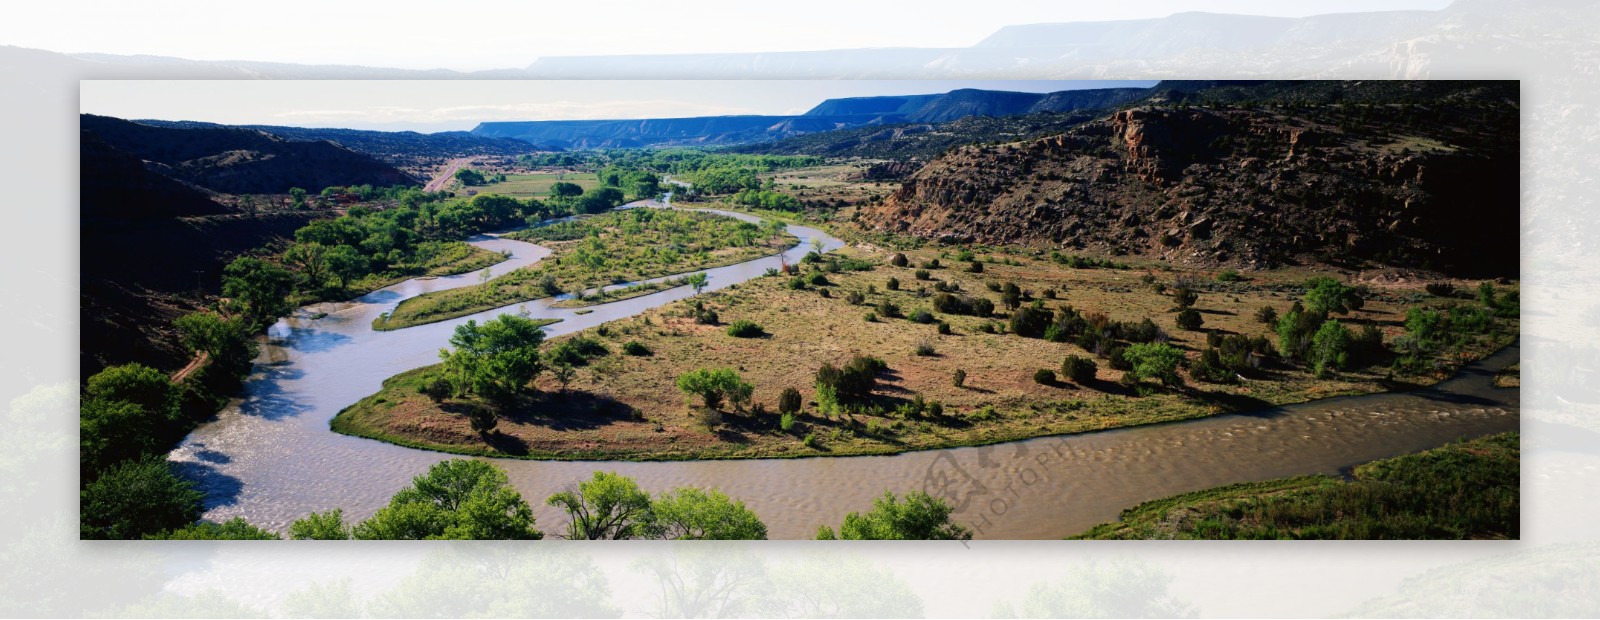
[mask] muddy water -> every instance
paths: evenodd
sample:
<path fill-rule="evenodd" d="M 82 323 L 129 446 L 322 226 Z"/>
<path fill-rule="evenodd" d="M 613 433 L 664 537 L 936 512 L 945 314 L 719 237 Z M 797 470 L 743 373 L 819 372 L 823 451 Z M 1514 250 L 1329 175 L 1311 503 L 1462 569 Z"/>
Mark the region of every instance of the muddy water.
<path fill-rule="evenodd" d="M 1227 483 L 1311 473 L 1336 473 L 1352 464 L 1518 427 L 1518 391 L 1490 387 L 1491 372 L 1518 359 L 1515 345 L 1436 388 L 1416 393 L 1346 398 L 1195 421 L 990 446 L 868 457 L 677 462 L 565 462 L 494 459 L 536 509 L 542 529 L 556 531 L 563 520 L 541 500 L 601 468 L 634 477 L 650 492 L 682 485 L 714 486 L 743 501 L 768 524 L 772 538 L 810 538 L 819 524 L 836 524 L 846 512 L 866 509 L 882 491 L 924 489 L 946 497 L 961 508 L 954 517 L 976 528 L 979 538 L 1057 538 L 1116 517 L 1119 510 L 1144 500 Z M 208 492 L 206 519 L 240 517 L 277 531 L 309 512 L 342 507 L 350 518 L 365 519 L 414 476 L 450 456 L 332 433 L 327 423 L 340 409 L 379 389 L 388 376 L 434 362 L 456 325 L 510 311 L 564 320 L 546 328 L 553 335 L 574 332 L 693 295 L 686 286 L 590 308 L 589 315 L 548 307 L 552 300 L 536 301 L 433 324 L 388 332 L 372 331 L 370 321 L 412 295 L 479 282 L 482 273 L 404 282 L 350 302 L 306 308 L 276 325 L 241 398 L 211 422 L 195 430 L 170 456 Z M 782 255 L 709 270 L 711 290 L 755 278 L 784 261 L 797 262 L 821 238 L 831 251 L 843 243 L 808 226 L 789 226 L 800 242 Z M 498 275 L 548 256 L 548 249 L 487 234 L 470 240 L 477 246 L 511 253 L 511 259 L 490 269 Z"/>

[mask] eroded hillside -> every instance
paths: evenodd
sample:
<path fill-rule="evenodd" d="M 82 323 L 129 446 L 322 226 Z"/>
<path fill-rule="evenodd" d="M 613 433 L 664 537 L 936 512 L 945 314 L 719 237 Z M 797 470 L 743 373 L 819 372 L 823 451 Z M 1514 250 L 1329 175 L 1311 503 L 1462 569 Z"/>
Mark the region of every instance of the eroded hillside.
<path fill-rule="evenodd" d="M 1030 244 L 1114 255 L 1145 255 L 1188 264 L 1265 268 L 1307 262 L 1346 265 L 1382 264 L 1468 274 L 1515 275 L 1519 253 L 1513 232 L 1518 224 L 1517 110 L 1514 103 L 1467 95 L 1426 103 L 1383 104 L 1157 105 L 1120 110 L 1057 135 L 1010 144 L 957 147 L 923 167 L 881 204 L 861 209 L 856 218 L 866 228 L 949 240 Z"/>

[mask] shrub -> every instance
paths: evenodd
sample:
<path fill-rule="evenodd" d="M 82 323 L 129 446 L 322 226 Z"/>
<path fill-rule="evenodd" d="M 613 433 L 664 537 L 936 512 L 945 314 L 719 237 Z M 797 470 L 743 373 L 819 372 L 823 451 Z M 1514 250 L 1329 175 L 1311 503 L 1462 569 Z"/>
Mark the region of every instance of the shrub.
<path fill-rule="evenodd" d="M 983 273 L 984 267 L 982 263 L 978 261 L 974 260 L 969 263 L 967 271 L 971 273 Z"/>
<path fill-rule="evenodd" d="M 492 408 L 484 406 L 474 406 L 468 413 L 469 424 L 472 430 L 480 434 L 486 434 L 495 429 L 498 422 L 498 416 Z"/>
<path fill-rule="evenodd" d="M 869 323 L 876 322 L 878 317 L 875 312 L 867 312 L 864 316 L 864 320 Z"/>
<path fill-rule="evenodd" d="M 813 286 L 827 286 L 831 284 L 824 272 L 814 272 L 806 276 L 806 284 Z"/>
<path fill-rule="evenodd" d="M 802 276 L 794 276 L 787 283 L 788 288 L 795 290 L 804 290 L 806 287 L 806 279 Z"/>
<path fill-rule="evenodd" d="M 1038 306 L 1030 306 L 1028 307 L 1020 307 L 1014 310 L 1009 320 L 1009 330 L 1020 336 L 1035 338 L 1042 337 L 1046 329 L 1050 324 L 1052 316 L 1050 312 Z"/>
<path fill-rule="evenodd" d="M 964 384 L 967 377 L 966 371 L 962 369 L 958 369 L 954 371 L 952 378 L 954 386 L 958 388 L 964 387 Z"/>
<path fill-rule="evenodd" d="M 1179 313 L 1175 318 L 1175 323 L 1179 328 L 1191 331 L 1198 330 L 1201 326 L 1203 322 L 1203 318 L 1198 311 L 1192 308 L 1186 308 Z"/>
<path fill-rule="evenodd" d="M 919 356 L 932 356 L 936 354 L 935 347 L 929 342 L 925 340 L 921 341 L 915 346 L 914 353 Z"/>
<path fill-rule="evenodd" d="M 819 447 L 820 443 L 817 439 L 814 433 L 809 433 L 803 437 L 802 442 L 804 446 L 815 449 Z"/>
<path fill-rule="evenodd" d="M 1105 356 L 1108 361 L 1108 365 L 1115 370 L 1128 371 L 1132 370 L 1132 363 L 1126 356 L 1126 347 L 1119 345 L 1113 345 L 1105 349 Z"/>
<path fill-rule="evenodd" d="M 1198 294 L 1190 288 L 1183 286 L 1174 288 L 1173 295 L 1174 302 L 1178 308 L 1183 309 L 1191 308 L 1198 300 Z"/>
<path fill-rule="evenodd" d="M 765 335 L 764 329 L 759 325 L 751 321 L 742 319 L 737 320 L 730 324 L 726 331 L 731 336 L 741 338 L 755 338 Z"/>
<path fill-rule="evenodd" d="M 637 341 L 629 341 L 623 345 L 622 350 L 626 355 L 635 356 L 649 356 L 653 353 L 648 347 Z"/>
<path fill-rule="evenodd" d="M 917 310 L 908 318 L 912 321 L 921 324 L 930 324 L 934 322 L 934 316 L 929 312 L 925 310 Z"/>
<path fill-rule="evenodd" d="M 847 294 L 846 299 L 847 302 L 853 305 L 860 305 L 865 302 L 865 297 L 861 292 L 852 291 Z"/>
<path fill-rule="evenodd" d="M 1276 323 L 1278 319 L 1277 311 L 1271 306 L 1262 306 L 1255 311 L 1254 318 L 1261 323 L 1271 325 Z"/>
<path fill-rule="evenodd" d="M 726 368 L 712 369 L 700 368 L 681 375 L 677 378 L 676 385 L 680 390 L 687 394 L 701 397 L 706 408 L 716 410 L 725 399 L 737 404 L 748 400 L 754 388 L 749 384 L 744 382 L 735 370 Z"/>
<path fill-rule="evenodd" d="M 1033 381 L 1042 385 L 1054 385 L 1056 377 L 1054 371 L 1047 369 L 1038 369 L 1033 374 Z"/>
<path fill-rule="evenodd" d="M 721 319 L 714 310 L 707 308 L 696 310 L 694 316 L 696 324 L 711 325 L 717 325 Z"/>
<path fill-rule="evenodd" d="M 785 413 L 781 415 L 779 425 L 781 430 L 785 432 L 791 432 L 796 424 L 796 416 L 792 413 Z"/>
<path fill-rule="evenodd" d="M 894 277 L 890 277 L 886 283 L 886 289 L 892 291 L 898 291 L 900 288 L 900 281 Z"/>
<path fill-rule="evenodd" d="M 1440 297 L 1455 297 L 1457 292 L 1455 287 L 1452 283 L 1446 282 L 1434 282 L 1425 285 L 1425 289 L 1429 294 Z"/>
<path fill-rule="evenodd" d="M 1094 380 L 1097 368 L 1094 360 L 1075 355 L 1069 355 L 1063 361 L 1061 373 L 1063 377 L 1079 385 L 1086 385 Z"/>
<path fill-rule="evenodd" d="M 802 403 L 802 397 L 800 393 L 796 388 L 788 387 L 781 392 L 778 401 L 778 408 L 781 413 L 790 414 L 796 413 L 801 409 Z"/>
<path fill-rule="evenodd" d="M 982 297 L 971 299 L 970 308 L 970 314 L 974 316 L 983 317 L 988 317 L 993 315 L 994 309 L 994 305 L 993 301 Z"/>
<path fill-rule="evenodd" d="M 1225 283 L 1241 281 L 1245 279 L 1236 269 L 1228 268 L 1219 272 L 1215 278 L 1218 282 L 1223 282 Z"/>
<path fill-rule="evenodd" d="M 890 263 L 892 266 L 899 267 L 906 267 L 909 263 L 908 257 L 902 253 L 896 253 L 891 256 Z"/>
<path fill-rule="evenodd" d="M 1349 330 L 1336 321 L 1326 321 L 1315 331 L 1309 353 L 1309 360 L 1315 373 L 1319 376 L 1328 376 L 1336 369 L 1344 369 L 1347 365 L 1352 336 Z"/>
<path fill-rule="evenodd" d="M 1297 306 L 1281 316 L 1276 327 L 1278 338 L 1278 351 L 1284 357 L 1290 359 L 1304 359 L 1305 354 L 1311 345 L 1313 335 L 1327 318 L 1325 314 L 1302 309 Z"/>
<path fill-rule="evenodd" d="M 897 318 L 901 316 L 901 312 L 898 306 L 890 300 L 884 299 L 877 306 L 877 313 L 881 316 L 887 318 Z"/>
<path fill-rule="evenodd" d="M 952 335 L 952 330 L 948 322 L 942 321 L 938 321 L 936 325 L 936 330 L 939 335 Z"/>
<path fill-rule="evenodd" d="M 1312 278 L 1306 281 L 1305 306 L 1309 311 L 1325 314 L 1346 314 L 1351 311 L 1359 310 L 1364 306 L 1364 301 L 1357 290 L 1332 278 L 1323 276 Z"/>
<path fill-rule="evenodd" d="M 453 387 L 448 378 L 440 376 L 430 376 L 422 380 L 418 388 L 418 392 L 426 396 L 435 403 L 440 402 L 455 393 Z"/>
<path fill-rule="evenodd" d="M 1053 288 L 1047 288 L 1042 291 L 1042 294 L 1044 298 L 1053 300 L 1057 298 L 1058 294 L 1057 289 Z"/>
<path fill-rule="evenodd" d="M 1131 366 L 1132 383 L 1147 378 L 1158 379 L 1164 386 L 1182 385 L 1182 380 L 1176 371 L 1183 358 L 1183 351 L 1164 343 L 1142 343 L 1129 346 L 1123 354 Z"/>
<path fill-rule="evenodd" d="M 931 276 L 930 272 L 924 269 L 919 269 L 914 272 L 915 279 L 925 281 L 930 280 Z"/>
<path fill-rule="evenodd" d="M 819 404 L 824 396 L 835 399 L 841 404 L 851 404 L 868 398 L 876 386 L 877 374 L 888 368 L 882 359 L 857 354 L 842 369 L 825 362 L 816 373 L 816 383 L 819 389 Z M 823 394 L 824 389 L 832 393 Z"/>
<path fill-rule="evenodd" d="M 921 268 L 926 269 L 937 269 L 941 268 L 941 264 L 937 257 L 921 264 Z"/>

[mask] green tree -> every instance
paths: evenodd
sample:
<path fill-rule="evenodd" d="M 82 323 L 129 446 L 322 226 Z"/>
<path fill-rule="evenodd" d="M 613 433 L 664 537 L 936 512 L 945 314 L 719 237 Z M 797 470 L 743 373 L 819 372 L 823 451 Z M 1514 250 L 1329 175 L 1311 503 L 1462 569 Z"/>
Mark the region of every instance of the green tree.
<path fill-rule="evenodd" d="M 1315 332 L 1309 353 L 1309 360 L 1315 373 L 1319 376 L 1329 376 L 1334 369 L 1342 369 L 1347 366 L 1350 347 L 1353 337 L 1350 331 L 1337 321 L 1330 320 L 1323 323 Z"/>
<path fill-rule="evenodd" d="M 740 501 L 734 500 L 714 489 L 706 490 L 694 487 L 680 487 L 659 495 L 651 502 L 649 523 L 646 528 L 651 538 L 690 540 L 763 540 L 767 538 L 767 526 Z"/>
<path fill-rule="evenodd" d="M 326 256 L 327 252 L 327 247 L 315 242 L 309 243 L 296 243 L 290 246 L 284 253 L 284 261 L 298 269 L 309 287 L 314 288 L 320 287 L 327 270 Z"/>
<path fill-rule="evenodd" d="M 945 501 L 920 491 L 914 491 L 906 494 L 903 501 L 887 490 L 884 495 L 874 500 L 874 509 L 864 514 L 853 512 L 847 514 L 837 532 L 827 526 L 820 526 L 816 539 L 823 540 L 968 540 L 973 536 L 971 530 L 964 526 L 950 521 L 952 509 Z"/>
<path fill-rule="evenodd" d="M 360 278 L 368 273 L 368 260 L 354 247 L 347 245 L 337 245 L 326 252 L 324 258 L 328 272 L 338 279 L 340 288 L 346 288 L 350 280 Z"/>
<path fill-rule="evenodd" d="M 1123 354 L 1125 359 L 1131 364 L 1132 368 L 1129 372 L 1132 376 L 1134 382 L 1147 378 L 1157 379 L 1165 386 L 1174 386 L 1183 384 L 1177 370 L 1184 357 L 1182 351 L 1165 343 L 1135 343 L 1127 347 Z"/>
<path fill-rule="evenodd" d="M 309 206 L 306 200 L 307 196 L 307 190 L 297 187 L 292 187 L 289 191 L 292 208 L 299 210 L 305 209 Z"/>
<path fill-rule="evenodd" d="M 472 393 L 488 397 L 500 397 L 521 391 L 544 367 L 539 352 L 545 333 L 537 322 L 515 314 L 502 314 L 481 324 L 471 320 L 456 329 L 450 341 L 455 350 L 443 349 L 439 353 L 445 370 L 457 395 Z"/>
<path fill-rule="evenodd" d="M 543 534 L 536 527 L 531 508 L 510 485 L 504 472 L 485 461 L 465 459 L 451 459 L 433 465 L 428 472 L 413 479 L 412 485 L 393 495 L 388 505 L 354 528 L 354 538 L 371 540 L 417 539 L 497 540 L 542 538 Z"/>
<path fill-rule="evenodd" d="M 737 372 L 729 368 L 706 369 L 701 368 L 680 375 L 676 382 L 678 389 L 688 395 L 700 397 L 707 409 L 718 409 L 725 399 L 738 403 L 748 399 L 754 387 L 744 382 Z"/>
<path fill-rule="evenodd" d="M 1365 303 L 1357 290 L 1330 277 L 1320 276 L 1306 280 L 1305 307 L 1309 312 L 1327 314 L 1345 314 L 1362 308 Z"/>
<path fill-rule="evenodd" d="M 177 529 L 157 534 L 147 535 L 145 539 L 174 540 L 281 540 L 279 535 L 248 523 L 240 516 L 221 523 L 202 521 Z"/>
<path fill-rule="evenodd" d="M 698 296 L 709 283 L 709 276 L 704 272 L 698 272 L 686 277 L 686 281 L 693 289 Z"/>
<path fill-rule="evenodd" d="M 550 196 L 557 199 L 572 198 L 581 195 L 584 190 L 580 185 L 574 183 L 562 181 L 558 181 L 550 186 L 549 190 Z"/>
<path fill-rule="evenodd" d="M 283 315 L 291 308 L 288 298 L 293 289 L 294 276 L 288 271 L 277 265 L 254 258 L 241 256 L 225 267 L 223 277 L 223 295 L 231 299 L 234 306 L 249 318 L 252 326 L 262 325 L 264 321 Z"/>
<path fill-rule="evenodd" d="M 168 439 L 166 431 L 175 421 L 179 411 L 172 404 L 173 387 L 163 373 L 139 364 L 110 366 L 88 379 L 80 410 L 80 462 L 85 480 L 114 463 L 161 451 Z"/>
<path fill-rule="evenodd" d="M 289 533 L 291 539 L 300 540 L 343 540 L 353 538 L 352 528 L 344 522 L 342 509 L 336 509 L 320 513 L 314 512 L 291 523 Z"/>
<path fill-rule="evenodd" d="M 173 323 L 178 332 L 180 342 L 187 350 L 207 352 L 213 362 L 229 369 L 243 372 L 258 353 L 258 348 L 250 332 L 250 326 L 240 317 L 225 318 L 215 312 L 201 311 L 180 316 Z"/>
<path fill-rule="evenodd" d="M 565 538 L 578 540 L 617 540 L 635 538 L 648 533 L 647 528 L 650 522 L 651 501 L 649 495 L 640 489 L 634 479 L 611 472 L 595 471 L 591 480 L 580 482 L 575 490 L 571 489 L 549 496 L 547 504 L 564 510 L 569 517 Z"/>
<path fill-rule="evenodd" d="M 84 539 L 137 539 L 147 535 L 185 527 L 198 519 L 202 511 L 201 502 L 204 496 L 191 482 L 178 477 L 164 457 L 151 456 L 140 459 L 125 461 L 110 467 L 97 479 L 84 486 L 80 494 L 80 537 Z"/>
<path fill-rule="evenodd" d="M 469 168 L 461 168 L 455 173 L 454 178 L 466 186 L 479 186 L 485 184 L 486 180 L 482 172 Z"/>

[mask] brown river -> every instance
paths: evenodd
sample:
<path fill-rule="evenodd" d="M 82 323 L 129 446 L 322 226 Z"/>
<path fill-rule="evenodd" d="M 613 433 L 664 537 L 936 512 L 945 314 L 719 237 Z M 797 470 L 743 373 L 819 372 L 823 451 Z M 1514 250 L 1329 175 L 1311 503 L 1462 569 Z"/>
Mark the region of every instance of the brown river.
<path fill-rule="evenodd" d="M 1120 511 L 1142 501 L 1223 484 L 1316 473 L 1337 474 L 1358 463 L 1439 446 L 1451 441 L 1519 428 L 1519 390 L 1492 387 L 1493 371 L 1519 360 L 1519 347 L 1514 344 L 1435 387 L 1417 392 L 1342 398 L 1176 423 L 1014 442 L 985 447 L 922 451 L 890 456 L 651 462 L 539 461 L 493 458 L 537 512 L 540 529 L 557 532 L 565 519 L 542 500 L 601 469 L 632 476 L 649 492 L 685 485 L 714 487 L 742 501 L 766 522 L 772 539 L 810 538 L 821 524 L 837 525 L 846 512 L 865 510 L 884 491 L 926 490 L 949 499 L 958 509 L 954 516 L 985 539 L 1056 539 L 1116 518 Z M 208 493 L 205 518 L 219 521 L 237 516 L 277 532 L 309 512 L 343 508 L 349 520 L 365 519 L 433 463 L 455 456 L 335 434 L 328 421 L 341 409 L 378 390 L 386 377 L 434 362 L 456 325 L 525 309 L 531 316 L 564 319 L 545 328 L 550 335 L 570 333 L 692 296 L 687 286 L 589 308 L 583 316 L 541 300 L 443 322 L 387 332 L 372 331 L 370 321 L 402 300 L 425 292 L 479 283 L 481 273 L 402 282 L 350 302 L 304 308 L 274 326 L 240 397 L 210 422 L 193 431 L 169 456 Z M 550 253 L 544 247 L 485 234 L 469 241 L 511 257 L 489 270 L 496 275 L 537 262 Z M 778 255 L 707 271 L 712 290 L 749 280 L 780 264 Z M 830 252 L 844 243 L 814 228 L 790 225 L 800 242 L 782 256 L 795 264 L 819 237 Z"/>

